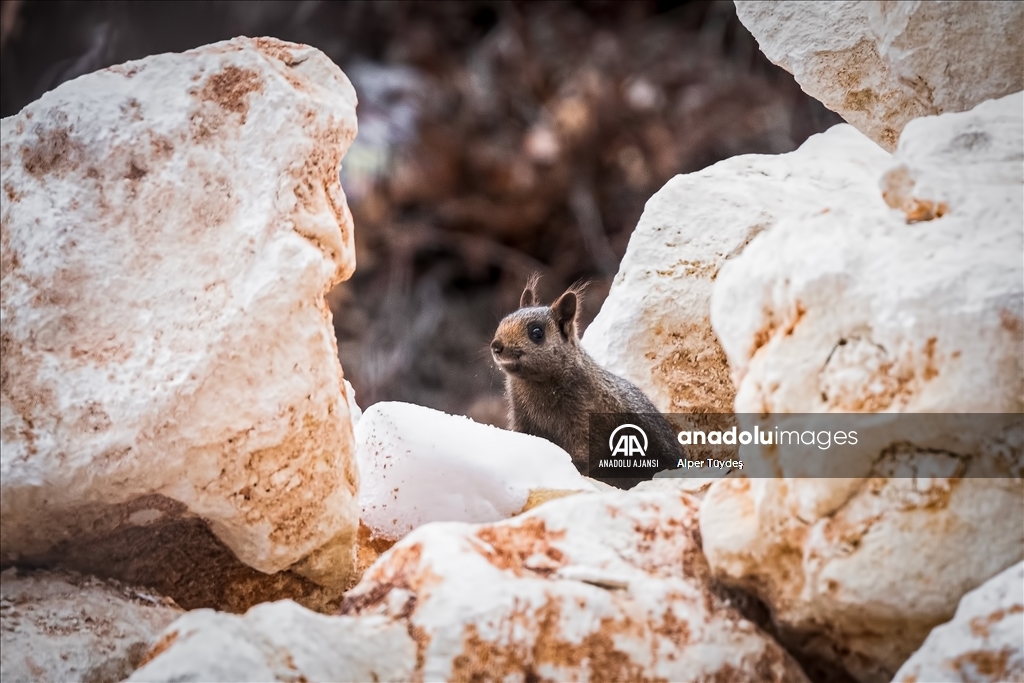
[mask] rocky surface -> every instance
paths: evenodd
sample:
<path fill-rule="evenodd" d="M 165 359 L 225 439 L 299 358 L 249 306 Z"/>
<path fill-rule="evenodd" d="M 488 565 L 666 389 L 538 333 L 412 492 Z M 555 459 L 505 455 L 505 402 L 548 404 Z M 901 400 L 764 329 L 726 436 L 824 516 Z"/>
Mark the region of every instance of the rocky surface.
<path fill-rule="evenodd" d="M 720 270 L 712 297 L 711 320 L 737 381 L 736 412 L 766 415 L 835 412 L 934 413 L 936 419 L 916 422 L 909 437 L 906 418 L 880 419 L 856 446 L 842 451 L 843 478 L 784 479 L 828 474 L 822 468 L 808 475 L 806 458 L 778 459 L 775 449 L 741 446 L 746 461 L 769 463 L 782 478 L 720 481 L 712 485 L 701 507 L 701 531 L 710 565 L 721 576 L 754 592 L 770 606 L 788 645 L 840 664 L 861 681 L 888 681 L 934 626 L 951 618 L 962 595 L 1024 557 L 1019 519 L 1024 501 L 1024 448 L 1019 427 L 987 434 L 987 420 L 953 420 L 945 412 L 1020 414 L 1023 408 L 1021 347 L 1024 342 L 1024 234 L 1022 227 L 1022 96 L 1017 94 L 978 106 L 974 111 L 917 120 L 907 126 L 889 170 L 874 184 L 879 194 L 870 202 L 851 191 L 835 196 L 820 214 L 781 220 Z"/>
<path fill-rule="evenodd" d="M 108 536 L 59 544 L 48 556 L 59 559 L 58 566 L 71 566 L 81 573 L 104 577 L 115 577 L 129 584 L 143 585 L 157 593 L 168 596 L 185 609 L 212 608 L 241 614 L 260 602 L 290 598 L 311 609 L 328 613 L 337 609 L 344 588 L 352 586 L 358 578 L 352 574 L 344 586 L 323 586 L 291 570 L 265 574 L 239 561 L 199 517 L 178 517 L 142 526 L 124 526 Z M 151 499 L 141 499 L 133 504 L 133 509 L 146 509 Z"/>
<path fill-rule="evenodd" d="M 887 681 L 934 627 L 950 618 L 961 596 L 1024 555 L 1019 529 L 1023 489 L 1019 480 L 875 478 L 851 482 L 841 479 L 794 480 L 768 479 L 727 479 L 713 484 L 703 501 L 700 526 L 709 563 L 727 583 L 749 590 L 771 608 L 784 644 L 802 654 L 840 666 L 860 681 Z M 821 504 L 828 499 L 843 501 L 830 507 Z"/>
<path fill-rule="evenodd" d="M 893 683 L 912 683 L 930 681 L 955 681 L 985 683 L 1024 681 L 1024 562 L 1007 569 L 963 597 L 952 620 L 934 629 L 921 647 L 898 671 Z"/>
<path fill-rule="evenodd" d="M 360 584 L 346 595 L 343 611 L 347 615 L 385 616 L 405 625 L 417 642 L 416 676 L 428 680 L 524 679 L 529 680 L 667 680 L 806 681 L 800 669 L 778 645 L 716 596 L 707 583 L 708 569 L 697 538 L 697 500 L 683 493 L 615 493 L 571 496 L 552 501 L 513 519 L 489 525 L 438 523 L 419 528 L 400 541 L 369 570 Z"/>
<path fill-rule="evenodd" d="M 356 452 L 360 475 L 359 503 L 361 520 L 377 538 L 395 541 L 422 524 L 435 521 L 493 522 L 515 515 L 526 507 L 532 492 L 594 491 L 596 487 L 576 470 L 568 454 L 547 440 L 515 432 L 511 432 L 412 404 L 385 402 L 370 406 L 356 428 Z"/>
<path fill-rule="evenodd" d="M 875 183 L 890 161 L 889 155 L 850 126 L 842 125 L 810 138 L 797 151 L 780 155 L 746 155 L 732 158 L 695 173 L 677 176 L 650 199 L 630 242 L 607 300 L 583 337 L 583 345 L 599 363 L 639 385 L 662 412 L 732 412 L 735 394 L 729 363 L 709 320 L 711 292 L 722 266 L 739 255 L 754 238 L 783 219 L 820 213 L 845 201 L 854 205 L 873 202 L 884 209 Z"/>
<path fill-rule="evenodd" d="M 64 571 L 20 572 L 13 568 L 0 573 L 0 669 L 3 681 L 79 681 L 95 683 L 120 681 L 129 675 L 139 664 L 162 630 L 181 614 L 181 609 L 165 598 L 146 590 L 128 587 L 113 581 L 106 582 Z"/>
<path fill-rule="evenodd" d="M 383 617 L 354 618 L 315 614 L 289 600 L 258 605 L 243 616 L 228 615 L 206 609 L 189 612 L 166 629 L 142 665 L 128 680 L 142 682 L 171 681 L 181 682 L 232 681 L 412 681 L 417 652 L 415 640 L 402 624 Z"/>
<path fill-rule="evenodd" d="M 595 359 L 640 385 L 663 411 L 736 412 L 799 423 L 803 414 L 880 413 L 857 445 L 826 461 L 808 451 L 740 446 L 739 454 L 771 478 L 661 478 L 614 493 L 578 475 L 566 453 L 540 440 L 408 404 L 375 403 L 362 416 L 337 361 L 324 292 L 354 269 L 352 225 L 336 170 L 355 133 L 355 96 L 345 76 L 317 50 L 276 41 L 244 39 L 121 65 L 63 85 L 2 124 L 2 510 L 0 562 L 68 566 L 155 586 L 187 608 L 217 606 L 184 614 L 154 593 L 61 572 L 2 575 L 3 678 L 91 680 L 137 680 L 555 680 L 832 681 L 1017 680 L 1024 676 L 1024 536 L 1024 430 L 973 419 L 979 413 L 1024 414 L 1024 227 L 1024 94 L 972 105 L 1021 80 L 1001 60 L 1020 55 L 1018 6 L 993 2 L 968 17 L 963 4 L 861 3 L 740 3 L 742 15 L 774 40 L 764 49 L 822 95 L 891 154 L 851 126 L 839 125 L 785 156 L 740 156 L 671 182 L 649 201 L 604 308 L 583 339 Z M 907 438 L 892 438 L 902 413 L 928 413 Z M 1003 31 L 1010 49 L 964 51 Z M 397 309 L 405 333 L 423 326 Z"/>
<path fill-rule="evenodd" d="M 4 563 L 54 559 L 135 528 L 200 517 L 236 557 L 263 573 L 291 568 L 324 584 L 342 585 L 352 564 L 356 517 L 352 431 L 333 330 L 323 294 L 354 270 L 353 227 L 337 175 L 341 158 L 356 133 L 355 92 L 342 72 L 316 49 L 268 39 L 237 39 L 184 53 L 160 55 L 106 69 L 63 84 L 2 123 L 2 251 L 0 301 L 2 320 L 2 511 L 0 557 Z M 132 553 L 126 544 L 110 549 L 115 556 Z"/>
<path fill-rule="evenodd" d="M 1024 411 L 1020 381 L 1024 371 L 1020 350 L 1024 337 L 1024 246 L 1022 181 L 1024 96 L 1017 94 L 978 106 L 974 111 L 921 119 L 908 126 L 888 169 L 865 187 L 830 196 L 816 215 L 788 218 L 758 237 L 720 271 L 711 300 L 711 320 L 737 382 L 737 413 L 870 412 L 874 411 L 1012 413 Z M 944 209 L 922 214 L 921 205 Z"/>
<path fill-rule="evenodd" d="M 340 617 L 317 616 L 291 603 L 264 604 L 242 617 L 215 614 L 205 610 L 188 614 L 168 628 L 147 662 L 130 680 L 148 681 L 251 680 L 533 680 L 652 680 L 806 681 L 800 667 L 777 645 L 708 586 L 709 570 L 698 545 L 696 499 L 677 491 L 650 493 L 616 492 L 555 499 L 526 514 L 494 524 L 434 523 L 416 529 L 380 558 L 357 587 L 347 594 Z"/>
<path fill-rule="evenodd" d="M 1024 6 L 1016 2 L 866 2 L 736 1 L 738 17 L 757 40 L 762 52 L 773 62 L 792 73 L 805 92 L 813 96 L 890 151 L 894 149 L 903 127 L 912 119 L 923 116 L 969 110 L 984 101 L 998 98 L 1024 89 L 1024 41 L 1020 27 L 1024 24 Z"/>

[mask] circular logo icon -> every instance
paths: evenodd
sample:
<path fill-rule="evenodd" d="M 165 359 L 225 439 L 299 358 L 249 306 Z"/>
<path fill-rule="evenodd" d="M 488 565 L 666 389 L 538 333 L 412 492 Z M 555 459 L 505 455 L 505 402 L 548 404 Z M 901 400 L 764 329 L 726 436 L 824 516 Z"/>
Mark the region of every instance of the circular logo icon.
<path fill-rule="evenodd" d="M 611 433 L 609 440 L 609 448 L 612 455 L 621 455 L 629 457 L 645 455 L 648 447 L 648 439 L 646 433 L 639 427 L 633 424 L 627 423 L 616 427 Z"/>

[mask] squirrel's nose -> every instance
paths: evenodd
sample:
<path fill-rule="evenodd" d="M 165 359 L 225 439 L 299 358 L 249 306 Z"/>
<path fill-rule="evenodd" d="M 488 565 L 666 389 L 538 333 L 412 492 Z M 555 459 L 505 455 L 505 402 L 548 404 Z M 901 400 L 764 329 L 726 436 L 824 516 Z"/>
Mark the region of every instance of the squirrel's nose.
<path fill-rule="evenodd" d="M 503 343 L 500 340 L 496 339 L 492 341 L 490 346 L 493 352 L 498 355 L 502 354 L 505 348 Z"/>

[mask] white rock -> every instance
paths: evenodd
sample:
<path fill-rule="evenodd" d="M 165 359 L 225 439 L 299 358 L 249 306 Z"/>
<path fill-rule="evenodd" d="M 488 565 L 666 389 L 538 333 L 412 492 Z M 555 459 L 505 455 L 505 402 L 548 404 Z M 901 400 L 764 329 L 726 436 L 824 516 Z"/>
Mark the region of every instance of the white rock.
<path fill-rule="evenodd" d="M 420 527 L 405 537 L 368 570 L 360 584 L 346 595 L 343 614 L 388 616 L 416 635 L 420 647 L 414 678 L 426 680 L 660 680 L 683 681 L 712 680 L 805 681 L 801 669 L 776 643 L 714 595 L 707 584 L 708 569 L 695 536 L 698 501 L 682 492 L 626 492 L 573 496 L 555 500 L 525 514 L 494 524 L 435 523 Z"/>
<path fill-rule="evenodd" d="M 639 483 L 630 490 L 637 492 L 653 491 L 678 492 L 686 492 L 698 499 L 702 499 L 710 487 L 719 477 L 702 477 L 660 476 L 656 475 L 652 480 Z"/>
<path fill-rule="evenodd" d="M 810 456 L 821 467 L 808 473 L 808 457 L 784 457 L 784 449 L 740 446 L 743 460 L 777 467 L 778 479 L 721 480 L 712 485 L 701 507 L 701 531 L 710 566 L 725 579 L 755 591 L 768 605 L 789 644 L 840 664 L 861 681 L 888 681 L 934 626 L 952 617 L 960 596 L 1024 557 L 1020 520 L 1024 499 L 1024 446 L 1019 426 L 991 434 L 982 413 L 1019 415 L 1024 409 L 1024 261 L 1024 196 L 1022 192 L 1024 101 L 1019 93 L 961 113 L 913 121 L 905 129 L 890 170 L 879 181 L 893 209 L 852 190 L 824 214 L 783 219 L 721 269 L 711 299 L 711 321 L 738 381 L 735 411 L 796 424 L 826 413 L 882 413 L 856 446 L 830 456 Z M 835 465 L 837 478 L 800 479 L 826 476 L 825 465 Z M 962 459 L 967 469 L 959 474 L 947 462 Z M 896 413 L 931 414 L 930 418 L 899 418 Z M 1002 448 L 1004 459 L 976 456 L 991 454 Z M 911 474 L 929 467 L 934 476 Z"/>
<path fill-rule="evenodd" d="M 1006 221 L 1021 204 L 1019 189 L 1024 182 L 1024 167 L 1021 150 L 1024 142 L 1024 94 L 1019 92 L 1000 99 L 984 102 L 972 110 L 956 116 L 930 116 L 911 121 L 905 129 L 891 167 L 879 183 L 888 206 L 902 210 L 908 222 L 928 220 L 940 212 L 964 215 L 974 213 L 978 219 Z"/>
<path fill-rule="evenodd" d="M 1024 562 L 1009 568 L 962 598 L 952 621 L 933 629 L 924 644 L 897 672 L 894 683 L 910 683 L 929 681 L 957 681 L 983 683 L 999 683 L 1007 681 L 1024 681 Z"/>
<path fill-rule="evenodd" d="M 637 384 L 662 412 L 682 412 L 697 409 L 721 413 L 732 412 L 735 391 L 730 375 L 729 365 L 709 322 L 709 301 L 715 280 L 723 264 L 739 255 L 750 241 L 784 218 L 826 212 L 844 202 L 872 203 L 885 209 L 876 187 L 878 178 L 890 162 L 890 155 L 848 125 L 840 125 L 807 140 L 796 152 L 776 156 L 746 155 L 732 158 L 693 174 L 676 176 L 648 201 L 603 308 L 583 336 L 583 346 L 602 365 Z"/>
<path fill-rule="evenodd" d="M 230 681 L 410 681 L 416 656 L 416 643 L 402 626 L 382 617 L 356 618 L 326 616 L 312 612 L 290 601 L 260 604 L 242 616 L 230 615 L 206 609 L 189 612 L 169 626 L 161 637 L 160 642 L 148 655 L 149 661 L 127 680 L 144 682 L 171 681 L 181 682 Z"/>
<path fill-rule="evenodd" d="M 209 522 L 213 531 L 241 560 L 264 572 L 274 572 L 318 553 L 297 568 L 322 581 L 337 581 L 350 557 L 356 523 L 354 445 L 325 291 L 354 270 L 353 227 L 338 179 L 338 163 L 356 133 L 355 93 L 345 76 L 321 51 L 272 39 L 241 38 L 179 54 L 160 55 L 99 71 L 62 85 L 2 122 L 2 251 L 0 303 L 2 322 L 2 511 L 0 556 L 4 562 L 32 557 L 77 534 L 106 532 L 104 525 L 126 523 L 116 511 L 140 496 L 155 495 L 179 501 Z"/>
<path fill-rule="evenodd" d="M 67 572 L 42 571 L 20 572 L 12 568 L 0 573 L 0 669 L 4 681 L 120 681 L 132 672 L 155 641 L 159 633 L 181 614 L 181 609 L 146 591 L 127 587 L 113 581 L 104 581 Z"/>
<path fill-rule="evenodd" d="M 909 125 L 882 183 L 892 203 L 947 203 L 944 217 L 908 224 L 915 217 L 885 206 L 879 193 L 869 202 L 862 187 L 835 196 L 828 212 L 783 219 L 720 270 L 711 301 L 711 321 L 737 379 L 736 413 L 873 412 L 877 411 L 1011 413 L 1024 411 L 1022 347 L 1024 336 L 1024 198 L 1022 191 L 1024 96 L 1020 93 L 983 105 L 971 112 L 922 119 Z M 906 178 L 910 190 L 892 191 L 895 176 Z"/>
<path fill-rule="evenodd" d="M 1024 89 L 1024 32 L 1024 6 L 1017 2 L 924 2 L 919 0 L 888 3 L 847 1 L 736 1 L 737 14 L 769 60 L 791 72 L 803 89 L 887 149 L 892 150 L 906 122 L 921 116 L 968 110 L 986 100 L 1001 97 Z"/>
<path fill-rule="evenodd" d="M 846 668 L 858 681 L 889 681 L 897 669 L 921 643 L 933 627 L 949 619 L 962 595 L 1024 556 L 1024 540 L 1020 535 L 1020 516 L 1024 491 L 1019 479 L 937 479 L 929 486 L 919 479 L 898 478 L 853 480 L 841 479 L 724 479 L 712 485 L 701 504 L 700 527 L 707 559 L 717 574 L 728 582 L 751 590 L 770 607 L 786 644 Z"/>
<path fill-rule="evenodd" d="M 550 442 L 533 436 L 505 430 L 416 405 L 384 401 L 370 406 L 356 427 L 356 451 L 361 483 L 359 493 L 360 517 L 376 537 L 395 541 L 417 527 L 432 521 L 492 522 L 507 518 L 523 510 L 531 491 L 539 489 L 593 491 L 597 488 L 577 471 L 567 453 Z"/>
<path fill-rule="evenodd" d="M 348 380 L 343 380 L 351 424 L 355 427 L 362 415 L 362 412 L 355 399 L 355 392 Z"/>

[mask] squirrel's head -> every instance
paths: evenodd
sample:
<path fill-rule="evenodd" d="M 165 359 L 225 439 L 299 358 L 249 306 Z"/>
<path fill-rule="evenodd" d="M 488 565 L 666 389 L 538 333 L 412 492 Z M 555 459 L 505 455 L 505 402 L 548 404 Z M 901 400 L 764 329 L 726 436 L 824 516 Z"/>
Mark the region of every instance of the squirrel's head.
<path fill-rule="evenodd" d="M 534 275 L 529 280 L 521 296 L 519 309 L 508 315 L 500 322 L 490 347 L 495 363 L 508 375 L 525 380 L 543 381 L 558 375 L 575 362 L 581 351 L 577 331 L 577 320 L 580 308 L 582 287 L 573 285 L 549 306 L 539 305 L 536 290 L 538 277 Z"/>

